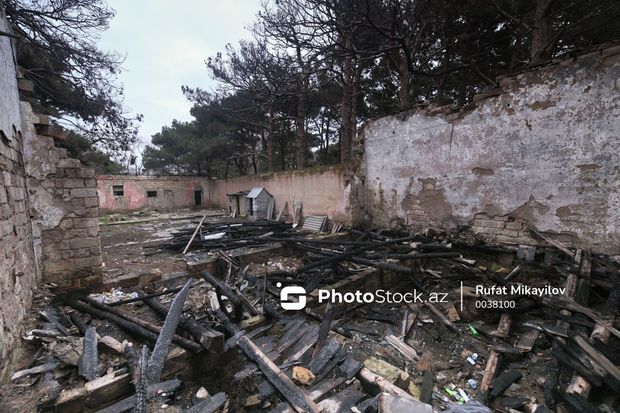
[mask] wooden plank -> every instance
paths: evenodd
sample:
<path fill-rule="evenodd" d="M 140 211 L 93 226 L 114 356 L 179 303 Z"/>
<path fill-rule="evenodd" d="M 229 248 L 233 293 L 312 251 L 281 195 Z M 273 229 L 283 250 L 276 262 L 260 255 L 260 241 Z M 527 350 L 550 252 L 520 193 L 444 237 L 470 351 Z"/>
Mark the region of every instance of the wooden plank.
<path fill-rule="evenodd" d="M 411 361 L 418 361 L 419 357 L 415 349 L 414 349 L 397 337 L 393 335 L 388 335 L 384 338 L 387 342 L 406 358 Z"/>
<path fill-rule="evenodd" d="M 219 409 L 219 408 L 223 406 L 227 399 L 226 393 L 220 392 L 193 406 L 185 411 L 185 413 L 212 413 Z"/>
<path fill-rule="evenodd" d="M 489 357 L 488 357 L 480 387 L 481 392 L 485 393 L 489 391 L 492 379 L 495 377 L 500 362 L 501 354 L 495 350 L 491 350 Z M 503 313 L 496 331 L 500 336 L 508 334 L 510 327 L 511 321 L 510 317 L 507 313 Z"/>
<path fill-rule="evenodd" d="M 194 239 L 196 235 L 202 226 L 203 223 L 207 216 L 207 214 L 205 214 L 200 221 L 191 237 L 189 241 L 182 252 L 182 255 L 185 255 Z"/>
<path fill-rule="evenodd" d="M 14 381 L 18 380 L 22 378 L 30 375 L 42 373 L 54 370 L 54 369 L 60 365 L 60 363 L 56 361 L 52 361 L 47 363 L 30 368 L 22 370 L 16 372 L 11 376 L 11 380 Z"/>

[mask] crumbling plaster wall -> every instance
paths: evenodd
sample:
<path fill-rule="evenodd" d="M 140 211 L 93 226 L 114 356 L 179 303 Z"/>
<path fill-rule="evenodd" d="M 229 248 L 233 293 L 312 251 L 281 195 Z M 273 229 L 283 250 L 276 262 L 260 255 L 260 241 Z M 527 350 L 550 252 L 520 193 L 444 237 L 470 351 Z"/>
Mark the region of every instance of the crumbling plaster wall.
<path fill-rule="evenodd" d="M 475 107 L 451 113 L 428 109 L 380 119 L 367 124 L 364 131 L 364 160 L 362 168 L 367 190 L 366 214 L 368 219 L 383 225 L 398 223 L 420 228 L 434 226 L 451 229 L 470 224 L 474 231 L 492 240 L 507 243 L 536 243 L 524 224 L 529 223 L 541 230 L 563 235 L 562 241 L 575 243 L 602 252 L 620 254 L 620 46 L 606 48 L 500 81 L 500 89 L 478 98 Z"/>
<path fill-rule="evenodd" d="M 0 383 L 5 379 L 10 370 L 11 350 L 16 345 L 21 333 L 20 326 L 31 304 L 33 291 L 39 279 L 35 260 L 29 210 L 23 154 L 19 97 L 15 72 L 13 47 L 10 38 L 0 35 Z M 0 7 L 0 31 L 10 32 L 8 25 Z"/>
<path fill-rule="evenodd" d="M 351 215 L 349 206 L 350 186 L 343 175 L 343 167 L 338 166 L 320 167 L 299 170 L 269 173 L 209 181 L 209 201 L 211 205 L 227 208 L 229 203 L 227 194 L 249 190 L 255 187 L 263 187 L 274 197 L 275 203 L 274 214 L 278 213 L 283 206 L 288 202 L 288 214 L 292 218 L 294 205 L 302 203 L 302 215 L 326 215 L 331 220 L 349 224 Z"/>
<path fill-rule="evenodd" d="M 170 210 L 195 206 L 194 191 L 202 191 L 202 205 L 205 206 L 207 202 L 207 192 L 208 186 L 206 178 L 197 177 L 169 176 L 136 176 L 114 175 L 103 175 L 97 177 L 97 191 L 102 212 L 129 211 L 145 208 L 152 209 Z M 114 196 L 113 191 L 113 186 L 123 186 L 123 196 Z M 147 191 L 156 191 L 156 197 L 147 198 Z"/>
<path fill-rule="evenodd" d="M 244 176 L 235 178 L 211 180 L 203 177 L 147 176 L 102 175 L 97 177 L 97 191 L 102 212 L 129 211 L 143 209 L 156 209 L 171 210 L 181 208 L 194 207 L 194 191 L 202 191 L 202 206 L 227 208 L 229 203 L 227 194 L 242 191 L 248 191 L 254 187 L 263 187 L 274 197 L 276 214 L 288 201 L 288 213 L 292 216 L 294 203 L 303 203 L 303 215 L 327 215 L 330 219 L 340 222 L 350 222 L 350 186 L 343 173 L 344 167 L 334 166 Z M 123 186 L 123 196 L 114 196 L 113 186 Z M 157 197 L 147 198 L 147 191 L 157 191 Z"/>

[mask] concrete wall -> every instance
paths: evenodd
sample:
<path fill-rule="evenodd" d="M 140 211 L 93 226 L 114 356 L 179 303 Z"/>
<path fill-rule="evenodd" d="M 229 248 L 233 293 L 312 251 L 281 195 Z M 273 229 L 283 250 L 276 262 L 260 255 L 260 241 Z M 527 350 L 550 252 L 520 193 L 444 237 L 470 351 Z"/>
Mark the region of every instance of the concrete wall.
<path fill-rule="evenodd" d="M 97 192 L 102 212 L 128 211 L 146 208 L 168 210 L 195 206 L 194 191 L 202 191 L 202 206 L 206 205 L 207 201 L 208 180 L 200 177 L 144 176 L 105 175 L 97 177 Z M 117 196 L 113 195 L 113 186 L 119 186 L 123 186 L 124 196 Z M 157 196 L 151 198 L 147 197 L 147 191 L 157 191 Z"/>
<path fill-rule="evenodd" d="M 287 201 L 289 214 L 293 215 L 293 204 L 303 203 L 303 215 L 326 215 L 331 220 L 342 222 L 350 222 L 349 201 L 349 186 L 345 181 L 342 168 L 338 167 L 320 167 L 307 169 L 299 171 L 290 171 L 246 176 L 230 179 L 223 179 L 210 181 L 209 194 L 208 198 L 211 205 L 227 209 L 229 202 L 226 193 L 233 193 L 257 187 L 264 187 L 273 197 L 275 201 L 274 214 L 278 213 Z"/>
<path fill-rule="evenodd" d="M 17 342 L 21 333 L 20 325 L 30 307 L 33 291 L 38 281 L 38 275 L 33 247 L 31 223 L 28 212 L 29 206 L 23 157 L 23 140 L 20 130 L 21 121 L 19 100 L 11 40 L 5 36 L 0 36 L 0 382 L 5 379 L 10 369 L 11 350 Z M 7 22 L 0 7 L 0 31 L 9 31 Z"/>
<path fill-rule="evenodd" d="M 194 206 L 194 190 L 203 190 L 203 205 L 228 209 L 229 201 L 227 194 L 242 191 L 248 191 L 254 187 L 263 187 L 275 198 L 275 215 L 287 201 L 291 216 L 294 203 L 303 202 L 303 214 L 327 215 L 330 219 L 342 222 L 350 222 L 349 201 L 349 185 L 344 179 L 341 167 L 322 167 L 302 170 L 252 175 L 229 179 L 211 180 L 199 177 L 131 176 L 97 176 L 97 189 L 101 211 L 108 212 L 136 210 L 144 208 L 161 209 L 174 209 Z M 116 185 L 122 185 L 124 193 L 122 197 L 114 196 L 112 187 Z M 147 198 L 146 193 L 157 189 L 157 198 Z"/>
<path fill-rule="evenodd" d="M 502 80 L 499 89 L 479 98 L 474 106 L 455 113 L 443 113 L 442 108 L 423 110 L 377 120 L 367 125 L 364 131 L 364 162 L 361 169 L 367 188 L 366 216 L 376 224 L 387 225 L 397 223 L 422 228 L 434 225 L 450 229 L 463 225 L 473 225 L 473 230 L 492 240 L 507 243 L 536 243 L 522 224 L 527 222 L 542 230 L 561 234 L 561 241 L 576 243 L 603 252 L 619 254 L 620 247 L 620 46 L 615 46 Z"/>

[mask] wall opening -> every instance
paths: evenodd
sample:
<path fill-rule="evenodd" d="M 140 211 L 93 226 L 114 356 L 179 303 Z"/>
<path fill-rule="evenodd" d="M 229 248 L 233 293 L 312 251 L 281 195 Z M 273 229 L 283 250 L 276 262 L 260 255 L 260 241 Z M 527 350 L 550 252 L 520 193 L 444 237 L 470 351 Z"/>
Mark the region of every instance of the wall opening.
<path fill-rule="evenodd" d="M 124 196 L 124 189 L 123 185 L 113 185 L 112 187 L 112 191 L 114 196 Z"/>
<path fill-rule="evenodd" d="M 148 198 L 154 198 L 158 196 L 157 193 L 156 189 L 155 191 L 146 191 L 146 194 Z"/>
<path fill-rule="evenodd" d="M 194 191 L 194 202 L 195 206 L 202 206 L 202 191 L 200 190 L 196 190 L 198 191 Z"/>

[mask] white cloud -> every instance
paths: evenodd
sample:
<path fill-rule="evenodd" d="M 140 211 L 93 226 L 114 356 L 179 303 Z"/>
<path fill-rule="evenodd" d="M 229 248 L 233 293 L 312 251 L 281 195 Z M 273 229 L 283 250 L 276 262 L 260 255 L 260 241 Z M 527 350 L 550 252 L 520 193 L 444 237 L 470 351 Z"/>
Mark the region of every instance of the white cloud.
<path fill-rule="evenodd" d="M 151 136 L 174 119 L 187 120 L 191 118 L 189 113 L 190 105 L 181 93 L 181 85 L 208 88 L 215 87 L 214 82 L 209 77 L 203 61 L 223 49 L 227 43 L 235 43 L 251 35 L 244 29 L 251 24 L 260 5 L 257 0 L 218 1 L 214 0 L 187 0 L 174 2 L 161 0 L 109 0 L 109 4 L 117 11 L 108 31 L 103 34 L 100 45 L 104 49 L 116 51 L 125 55 L 124 72 L 118 77 L 125 89 L 125 104 L 134 113 L 143 113 L 144 119 L 140 133 L 149 142 Z"/>

